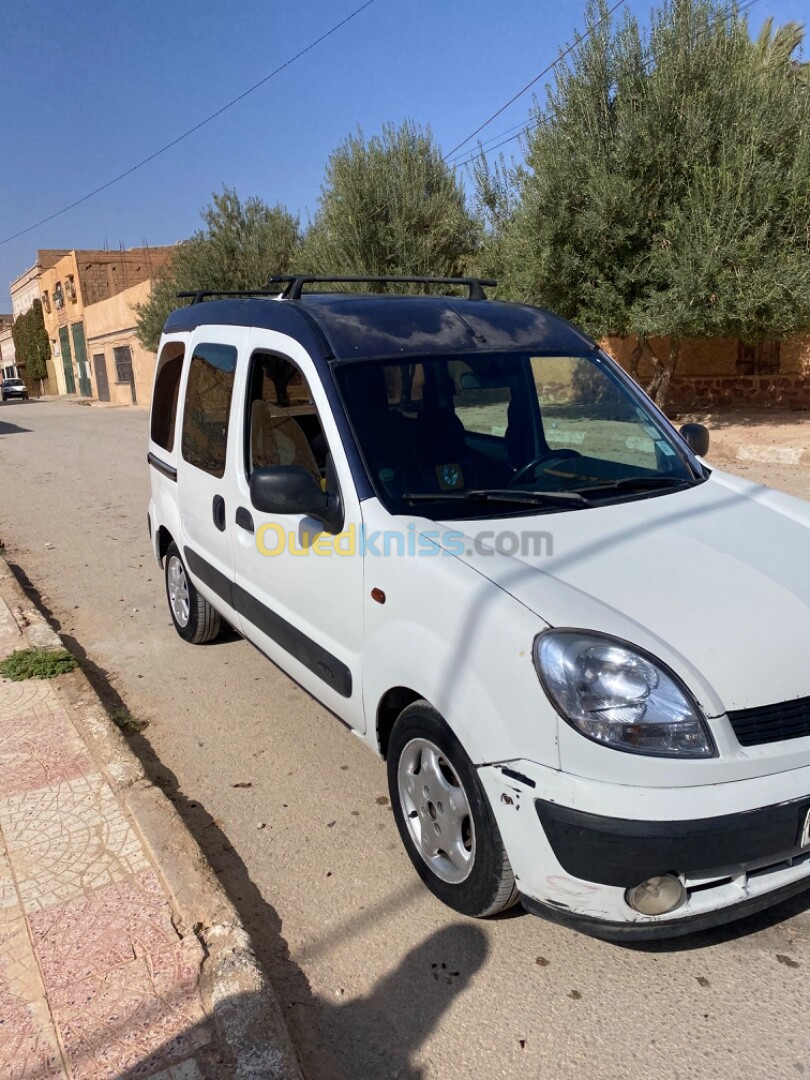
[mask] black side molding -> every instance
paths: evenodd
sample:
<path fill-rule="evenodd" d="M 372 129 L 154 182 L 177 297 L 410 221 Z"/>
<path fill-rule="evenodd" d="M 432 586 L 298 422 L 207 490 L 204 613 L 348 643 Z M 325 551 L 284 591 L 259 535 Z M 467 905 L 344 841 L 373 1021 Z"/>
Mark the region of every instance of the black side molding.
<path fill-rule="evenodd" d="M 150 451 L 147 456 L 147 460 L 150 465 L 169 479 L 176 482 L 177 480 L 177 469 L 163 461 Z"/>
<path fill-rule="evenodd" d="M 342 696 L 348 698 L 352 695 L 352 678 L 350 668 L 313 640 L 258 600 L 246 590 L 229 579 L 190 548 L 184 547 L 184 555 L 187 567 L 191 573 L 206 585 L 229 605 Z"/>

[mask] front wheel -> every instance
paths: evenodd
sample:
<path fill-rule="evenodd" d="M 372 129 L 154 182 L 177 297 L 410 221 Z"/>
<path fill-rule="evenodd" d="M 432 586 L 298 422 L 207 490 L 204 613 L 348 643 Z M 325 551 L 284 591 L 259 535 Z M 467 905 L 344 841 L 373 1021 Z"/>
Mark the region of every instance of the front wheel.
<path fill-rule="evenodd" d="M 177 545 L 172 542 L 167 551 L 164 564 L 167 599 L 171 616 L 177 633 L 186 641 L 193 644 L 201 644 L 212 640 L 219 634 L 221 626 L 221 617 L 200 594 L 189 579 Z"/>
<path fill-rule="evenodd" d="M 440 715 L 426 701 L 417 701 L 405 709 L 394 725 L 388 749 L 387 768 L 392 809 L 406 851 L 426 886 L 443 902 L 460 913 L 475 917 L 489 916 L 509 907 L 519 899 L 514 877 L 492 810 L 468 755 Z"/>

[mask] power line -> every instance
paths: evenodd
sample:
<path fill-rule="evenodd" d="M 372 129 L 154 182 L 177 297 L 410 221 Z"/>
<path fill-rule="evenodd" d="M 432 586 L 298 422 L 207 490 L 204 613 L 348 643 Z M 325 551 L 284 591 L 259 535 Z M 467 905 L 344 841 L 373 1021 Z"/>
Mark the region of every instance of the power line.
<path fill-rule="evenodd" d="M 613 7 L 584 34 L 580 36 L 553 61 L 486 120 L 469 135 L 448 152 L 444 157 L 445 161 L 499 116 L 521 96 L 554 68 L 562 60 L 568 55 L 584 40 L 605 21 L 623 4 L 626 0 L 617 0 Z"/>
<path fill-rule="evenodd" d="M 550 121 L 551 117 L 547 114 L 541 114 L 536 120 L 518 125 L 513 126 L 488 140 L 472 152 L 466 151 L 456 157 L 463 159 L 450 162 L 455 170 L 464 168 L 479 158 L 483 152 L 492 152 Z M 741 4 L 734 4 L 725 11 L 725 17 L 735 13 L 743 14 L 752 8 L 760 0 L 746 0 Z M 653 58 L 649 55 L 645 67 L 648 73 Z M 508 136 L 495 144 L 490 145 L 502 136 Z M 516 134 L 508 134 L 516 130 Z"/>
<path fill-rule="evenodd" d="M 108 181 L 71 203 L 31 225 L 1 240 L 0 247 L 20 237 L 66 213 L 104 191 L 141 168 L 174 147 L 237 104 L 316 47 L 372 5 L 376 0 L 366 0 L 360 6 L 290 58 L 237 96 L 160 148 Z"/>

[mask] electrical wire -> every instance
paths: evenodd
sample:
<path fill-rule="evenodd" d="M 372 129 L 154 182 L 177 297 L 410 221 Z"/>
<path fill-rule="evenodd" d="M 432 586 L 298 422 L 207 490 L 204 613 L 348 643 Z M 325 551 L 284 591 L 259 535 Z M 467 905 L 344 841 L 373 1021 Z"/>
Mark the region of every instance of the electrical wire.
<path fill-rule="evenodd" d="M 108 181 L 57 211 L 1 240 L 0 247 L 30 232 L 64 214 L 89 200 L 140 169 L 180 143 L 240 102 L 316 47 L 372 5 L 376 0 L 367 0 L 361 5 L 286 61 L 237 96 L 160 148 Z"/>
<path fill-rule="evenodd" d="M 575 41 L 569 46 L 550 64 L 546 67 L 502 106 L 470 134 L 447 153 L 443 160 L 447 161 L 454 154 L 508 108 L 542 78 L 556 67 L 558 63 L 571 53 L 581 42 L 585 40 L 623 4 L 626 0 L 617 0 L 613 7 L 583 35 L 577 37 Z"/>
<path fill-rule="evenodd" d="M 533 121 L 514 126 L 492 137 L 480 145 L 474 152 L 466 151 L 447 164 L 452 164 L 454 169 L 464 168 L 480 158 L 483 153 L 491 153 L 550 121 L 551 117 L 547 114 L 543 114 Z M 726 17 L 732 14 L 743 14 L 750 10 L 760 0 L 746 0 L 741 4 L 736 4 L 725 10 Z M 648 75 L 653 58 L 648 56 L 646 67 Z M 509 136 L 494 144 L 490 145 L 502 136 Z M 516 134 L 508 134 L 516 130 Z"/>

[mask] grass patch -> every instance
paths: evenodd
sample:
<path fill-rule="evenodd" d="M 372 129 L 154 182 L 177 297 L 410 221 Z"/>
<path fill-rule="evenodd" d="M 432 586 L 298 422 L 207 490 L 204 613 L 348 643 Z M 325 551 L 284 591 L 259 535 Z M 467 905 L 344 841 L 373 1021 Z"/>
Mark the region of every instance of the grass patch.
<path fill-rule="evenodd" d="M 138 733 L 144 730 L 148 725 L 148 721 L 135 717 L 124 707 L 119 707 L 112 710 L 109 715 L 112 720 L 124 735 L 130 735 Z"/>
<path fill-rule="evenodd" d="M 74 670 L 78 665 L 76 659 L 64 649 L 54 650 L 39 648 L 31 648 L 23 650 L 17 650 L 0 662 L 0 676 L 13 681 L 21 681 L 34 678 L 50 679 Z"/>

